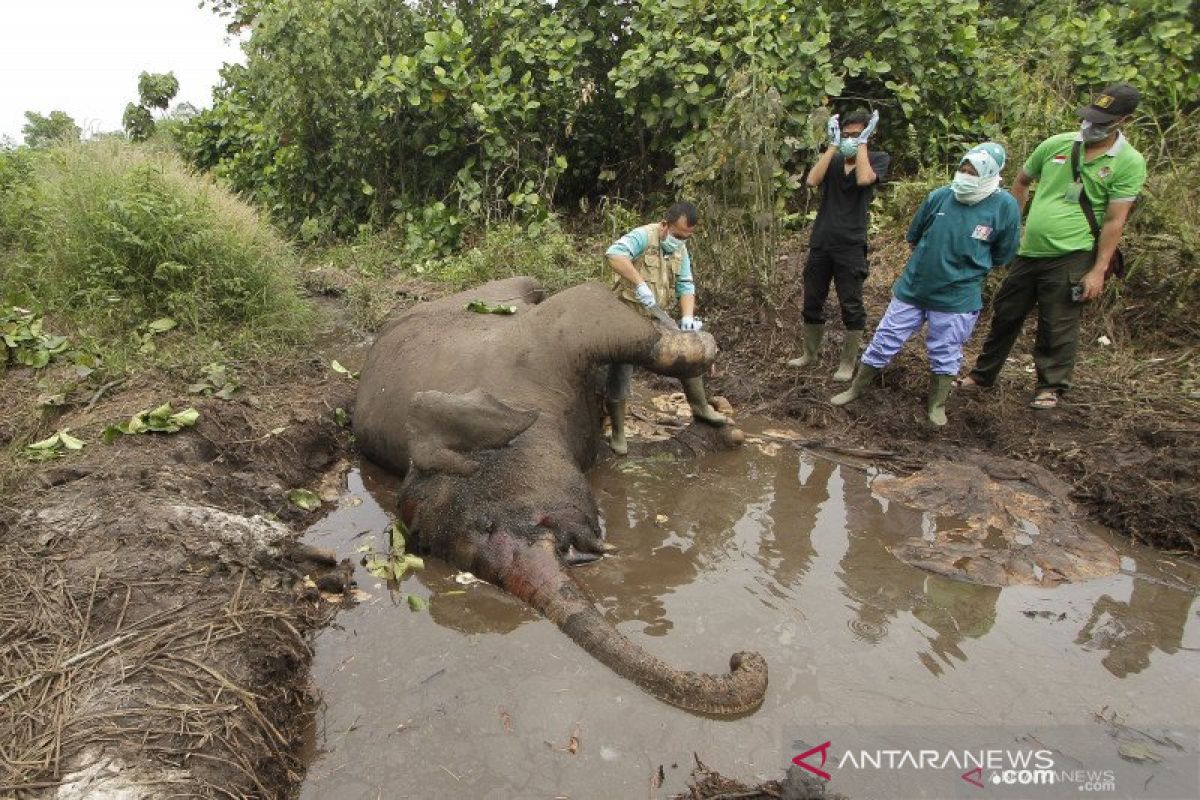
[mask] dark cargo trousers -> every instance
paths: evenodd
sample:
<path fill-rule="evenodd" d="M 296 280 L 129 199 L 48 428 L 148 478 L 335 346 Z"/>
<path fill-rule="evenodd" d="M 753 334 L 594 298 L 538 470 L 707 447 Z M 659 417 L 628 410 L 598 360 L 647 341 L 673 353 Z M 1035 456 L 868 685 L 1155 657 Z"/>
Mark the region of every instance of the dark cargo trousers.
<path fill-rule="evenodd" d="M 1070 388 L 1079 340 L 1079 324 L 1084 303 L 1072 300 L 1072 287 L 1078 286 L 1094 263 L 1093 251 L 1079 251 L 1056 257 L 1041 258 L 1018 256 L 994 298 L 992 322 L 982 351 L 970 373 L 973 380 L 984 387 L 993 385 L 1021 331 L 1025 319 L 1036 304 L 1038 311 L 1037 331 L 1033 353 L 1037 378 L 1037 391 L 1054 390 L 1060 393 Z"/>
<path fill-rule="evenodd" d="M 806 324 L 821 325 L 825 322 L 824 308 L 831 282 L 836 289 L 843 323 L 846 330 L 865 330 L 866 313 L 863 301 L 863 284 L 868 274 L 866 247 L 862 245 L 831 247 L 813 247 L 810 251 L 803 273 L 804 293 L 802 315 Z"/>

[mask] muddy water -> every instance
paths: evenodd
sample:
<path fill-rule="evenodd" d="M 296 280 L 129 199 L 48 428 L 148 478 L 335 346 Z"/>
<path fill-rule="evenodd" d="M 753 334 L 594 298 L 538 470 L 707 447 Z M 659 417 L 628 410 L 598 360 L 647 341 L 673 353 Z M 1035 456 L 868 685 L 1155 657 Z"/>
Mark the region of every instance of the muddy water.
<path fill-rule="evenodd" d="M 1123 548 L 1121 575 L 1057 588 L 975 586 L 924 573 L 897 561 L 886 548 L 912 535 L 956 524 L 886 501 L 871 491 L 876 474 L 784 447 L 771 455 L 753 447 L 685 462 L 632 460 L 602 464 L 591 477 L 608 536 L 621 553 L 575 572 L 625 634 L 679 668 L 722 671 L 733 650 L 758 649 L 770 663 L 770 690 L 760 711 L 732 722 L 698 717 L 657 702 L 603 667 L 530 609 L 487 585 L 459 585 L 451 568 L 433 561 L 403 588 L 430 599 L 429 611 L 411 612 L 360 567 L 356 578 L 371 598 L 342 613 L 316 641 L 315 684 L 325 699 L 303 798 L 583 798 L 662 797 L 683 789 L 694 751 L 712 767 L 745 780 L 777 778 L 794 754 L 793 737 L 811 722 L 870 729 L 906 724 L 945 731 L 988 725 L 1100 727 L 1094 715 L 1118 713 L 1130 727 L 1180 724 L 1200 717 L 1200 609 L 1195 572 L 1148 551 Z M 307 540 L 351 556 L 356 546 L 385 528 L 397 485 L 391 477 L 366 465 L 350 475 L 341 508 L 312 529 Z M 652 791 L 651 779 L 663 764 L 665 785 Z"/>

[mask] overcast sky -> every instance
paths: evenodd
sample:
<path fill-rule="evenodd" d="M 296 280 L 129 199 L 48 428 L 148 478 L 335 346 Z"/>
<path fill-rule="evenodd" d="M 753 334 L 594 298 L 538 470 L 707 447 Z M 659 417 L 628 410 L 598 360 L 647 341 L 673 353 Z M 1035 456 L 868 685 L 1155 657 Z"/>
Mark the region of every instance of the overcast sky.
<path fill-rule="evenodd" d="M 139 72 L 174 72 L 181 89 L 171 104 L 186 101 L 200 108 L 211 106 L 211 91 L 223 62 L 244 60 L 235 42 L 226 40 L 224 21 L 207 9 L 199 9 L 197 0 L 0 0 L 0 136 L 8 135 L 20 142 L 27 109 L 46 115 L 53 110 L 66 111 L 87 133 L 120 129 L 125 103 L 137 100 L 137 79 Z"/>

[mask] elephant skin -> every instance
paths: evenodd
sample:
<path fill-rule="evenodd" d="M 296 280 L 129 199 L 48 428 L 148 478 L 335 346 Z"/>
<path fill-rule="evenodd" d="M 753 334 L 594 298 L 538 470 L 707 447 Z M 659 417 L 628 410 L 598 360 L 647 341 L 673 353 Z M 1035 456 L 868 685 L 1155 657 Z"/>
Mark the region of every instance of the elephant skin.
<path fill-rule="evenodd" d="M 612 551 L 602 538 L 597 509 L 583 473 L 594 461 L 602 422 L 596 392 L 596 367 L 610 363 L 634 363 L 665 375 L 688 377 L 702 374 L 716 356 L 716 343 L 708 333 L 683 333 L 657 325 L 619 301 L 604 285 L 584 284 L 547 298 L 531 278 L 510 278 L 405 310 L 386 325 L 371 349 L 361 373 L 353 420 L 357 443 L 366 457 L 404 476 L 399 498 L 400 514 L 416 547 L 493 583 L 534 606 L 591 654 L 659 699 L 688 710 L 725 716 L 742 714 L 759 707 L 767 687 L 767 664 L 759 653 L 741 651 L 730 658 L 730 673 L 706 674 L 676 670 L 627 639 L 608 622 L 564 567 Z M 469 300 L 517 306 L 515 315 L 480 314 L 464 309 Z"/>

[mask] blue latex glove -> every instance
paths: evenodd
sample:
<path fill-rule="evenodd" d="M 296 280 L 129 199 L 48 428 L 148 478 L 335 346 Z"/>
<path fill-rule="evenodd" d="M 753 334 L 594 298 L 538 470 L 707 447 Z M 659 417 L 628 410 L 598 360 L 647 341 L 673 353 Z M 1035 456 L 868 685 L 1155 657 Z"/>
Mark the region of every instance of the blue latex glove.
<path fill-rule="evenodd" d="M 680 330 L 687 332 L 697 332 L 701 330 L 703 325 L 700 319 L 689 316 L 681 317 L 680 324 Z"/>
<path fill-rule="evenodd" d="M 866 142 L 875 130 L 879 120 L 879 110 L 874 110 L 871 115 L 868 122 L 861 133 L 857 137 L 859 143 L 861 144 Z"/>
<path fill-rule="evenodd" d="M 656 306 L 656 302 L 654 294 L 646 282 L 641 282 L 635 288 L 635 295 L 637 300 L 645 307 L 650 308 Z"/>
<path fill-rule="evenodd" d="M 841 135 L 839 118 L 839 114 L 834 114 L 829 119 L 827 123 L 827 134 L 830 146 L 837 147 L 841 141 Z"/>

